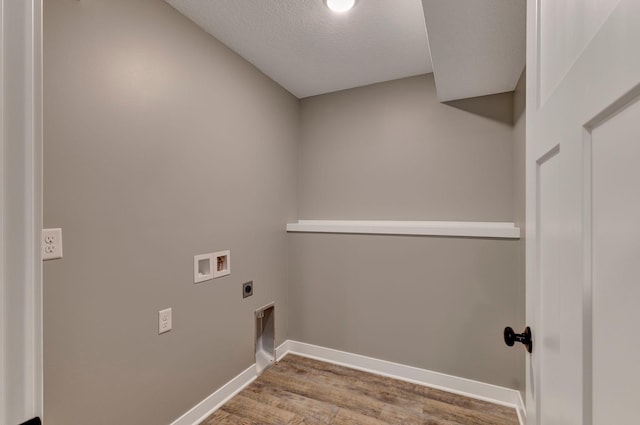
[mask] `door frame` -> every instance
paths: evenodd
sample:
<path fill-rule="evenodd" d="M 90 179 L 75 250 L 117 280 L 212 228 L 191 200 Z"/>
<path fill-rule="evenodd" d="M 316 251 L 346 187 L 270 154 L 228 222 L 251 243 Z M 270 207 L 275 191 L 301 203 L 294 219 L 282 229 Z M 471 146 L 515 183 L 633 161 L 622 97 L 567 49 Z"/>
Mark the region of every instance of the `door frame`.
<path fill-rule="evenodd" d="M 525 164 L 525 277 L 526 284 L 525 297 L 526 323 L 532 326 L 534 342 L 537 346 L 536 333 L 538 318 L 538 287 L 532 283 L 537 282 L 536 270 L 537 258 L 537 190 L 537 165 L 530 159 L 535 155 L 534 148 L 534 122 L 539 105 L 539 92 L 538 41 L 540 0 L 527 0 L 526 68 L 526 79 Z M 536 424 L 537 418 L 537 399 L 536 388 L 533 388 L 533 379 L 531 375 L 537 373 L 539 366 L 538 356 L 527 355 L 525 362 L 525 406 L 527 423 Z"/>
<path fill-rule="evenodd" d="M 0 161 L 2 165 L 0 175 L 0 298 L 0 358 L 0 422 L 13 425 L 43 414 L 42 300 L 42 266 L 40 250 L 40 241 L 42 226 L 42 0 L 0 0 Z"/>

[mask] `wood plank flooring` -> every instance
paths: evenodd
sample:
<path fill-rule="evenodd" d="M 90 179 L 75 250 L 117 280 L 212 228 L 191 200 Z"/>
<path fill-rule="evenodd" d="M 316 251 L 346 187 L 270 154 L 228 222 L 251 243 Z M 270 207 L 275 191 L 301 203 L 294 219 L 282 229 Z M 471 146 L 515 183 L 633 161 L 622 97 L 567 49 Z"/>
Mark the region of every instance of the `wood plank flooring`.
<path fill-rule="evenodd" d="M 271 425 L 383 425 L 387 424 L 428 425 L 518 425 L 517 415 L 514 409 L 422 386 L 359 371 L 294 355 L 289 355 L 266 371 L 256 380 L 209 417 L 201 425 L 225 424 L 234 425 Z"/>

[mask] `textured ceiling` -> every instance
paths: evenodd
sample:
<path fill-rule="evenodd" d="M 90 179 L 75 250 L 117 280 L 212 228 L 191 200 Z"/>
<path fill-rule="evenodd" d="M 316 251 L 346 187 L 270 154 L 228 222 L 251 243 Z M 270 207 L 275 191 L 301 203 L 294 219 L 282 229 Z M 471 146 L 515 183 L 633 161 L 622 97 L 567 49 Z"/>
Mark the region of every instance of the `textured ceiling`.
<path fill-rule="evenodd" d="M 432 72 L 429 48 L 421 0 L 359 0 L 351 11 L 341 14 L 332 13 L 321 0 L 165 0 L 171 5 L 299 98 Z"/>
<path fill-rule="evenodd" d="M 441 102 L 504 92 L 513 91 L 525 66 L 526 36 L 526 0 L 422 0 L 430 46 L 438 97 Z"/>
<path fill-rule="evenodd" d="M 526 34 L 526 0 L 359 0 L 351 11 L 341 14 L 332 13 L 321 0 L 165 0 L 171 5 L 299 98 L 427 73 L 434 72 L 438 97 L 442 102 L 510 91 L 514 90 L 525 64 Z"/>

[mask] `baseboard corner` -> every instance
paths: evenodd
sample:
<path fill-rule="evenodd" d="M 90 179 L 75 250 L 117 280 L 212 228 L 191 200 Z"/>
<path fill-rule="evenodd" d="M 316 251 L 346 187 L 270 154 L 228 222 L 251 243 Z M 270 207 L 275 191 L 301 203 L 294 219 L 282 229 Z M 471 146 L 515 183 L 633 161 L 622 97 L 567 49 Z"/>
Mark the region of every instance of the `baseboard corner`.
<path fill-rule="evenodd" d="M 198 425 L 214 412 L 218 409 L 234 396 L 256 379 L 257 375 L 255 363 L 249 367 L 192 408 L 170 424 L 173 425 Z"/>
<path fill-rule="evenodd" d="M 472 380 L 360 355 L 291 340 L 287 340 L 276 348 L 276 358 L 278 362 L 288 354 L 294 354 L 348 367 L 359 370 L 435 388 L 469 397 L 507 406 L 512 407 L 516 410 L 520 425 L 526 425 L 526 412 L 523 400 L 519 391 L 507 388 Z M 258 376 L 255 363 L 253 364 L 180 417 L 170 425 L 198 425 L 230 399 L 254 381 Z"/>
<path fill-rule="evenodd" d="M 526 421 L 524 405 L 520 392 L 517 390 L 437 372 L 355 354 L 296 341 L 288 340 L 286 344 L 287 352 L 376 374 L 435 388 L 473 398 L 511 407 L 516 410 L 521 425 L 524 425 Z"/>

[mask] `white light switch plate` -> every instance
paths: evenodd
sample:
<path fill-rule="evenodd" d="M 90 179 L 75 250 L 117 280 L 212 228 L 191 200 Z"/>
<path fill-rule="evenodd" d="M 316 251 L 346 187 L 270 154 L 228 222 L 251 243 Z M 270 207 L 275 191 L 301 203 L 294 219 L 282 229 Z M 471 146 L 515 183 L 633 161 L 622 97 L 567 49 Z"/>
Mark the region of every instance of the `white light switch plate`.
<path fill-rule="evenodd" d="M 161 334 L 170 331 L 172 328 L 172 308 L 161 310 L 159 312 L 159 327 L 158 331 L 160 335 Z"/>
<path fill-rule="evenodd" d="M 48 260 L 59 259 L 63 258 L 62 239 L 62 228 L 54 228 L 52 229 L 42 229 L 41 250 L 42 260 Z"/>

